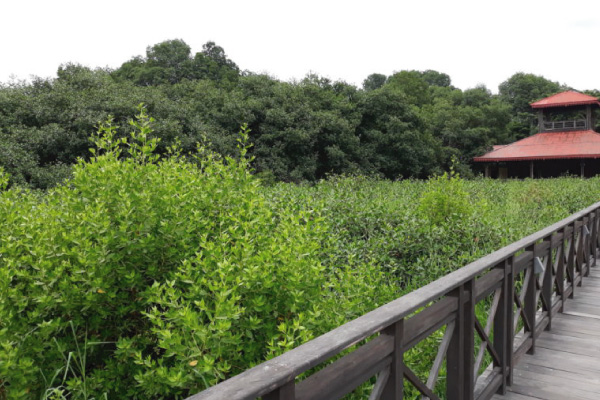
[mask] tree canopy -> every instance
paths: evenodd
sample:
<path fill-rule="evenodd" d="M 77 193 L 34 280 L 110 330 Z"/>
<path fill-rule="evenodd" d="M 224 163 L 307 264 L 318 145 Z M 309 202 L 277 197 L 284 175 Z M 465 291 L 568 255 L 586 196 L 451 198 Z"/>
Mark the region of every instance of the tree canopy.
<path fill-rule="evenodd" d="M 89 137 L 98 122 L 112 115 L 117 122 L 125 121 L 140 103 L 145 103 L 148 111 L 155 119 L 154 131 L 162 140 L 157 151 L 164 152 L 174 143 L 180 143 L 184 153 L 193 150 L 198 142 L 204 143 L 223 156 L 235 154 L 237 130 L 245 122 L 249 126 L 255 172 L 269 180 L 294 181 L 314 181 L 332 174 L 372 174 L 392 179 L 413 177 L 423 178 L 447 169 L 452 164 L 466 176 L 473 174 L 471 160 L 497 144 L 506 144 L 536 132 L 536 121 L 528 103 L 568 88 L 535 74 L 516 73 L 501 84 L 497 96 L 484 86 L 461 90 L 452 86 L 450 75 L 437 71 L 400 70 L 388 76 L 376 72 L 367 76 L 361 87 L 311 74 L 298 81 L 285 82 L 264 74 L 242 71 L 217 43 L 207 42 L 196 54 L 183 40 L 175 39 L 148 46 L 145 55 L 134 56 L 115 70 L 93 69 L 75 64 L 60 65 L 55 79 L 37 78 L 30 82 L 0 84 L 0 165 L 11 175 L 11 183 L 40 188 L 51 187 L 69 175 L 70 166 L 79 158 L 89 157 Z M 118 134 L 123 137 L 129 134 L 128 124 L 121 124 Z M 598 94 L 598 90 L 590 89 L 587 93 Z"/>

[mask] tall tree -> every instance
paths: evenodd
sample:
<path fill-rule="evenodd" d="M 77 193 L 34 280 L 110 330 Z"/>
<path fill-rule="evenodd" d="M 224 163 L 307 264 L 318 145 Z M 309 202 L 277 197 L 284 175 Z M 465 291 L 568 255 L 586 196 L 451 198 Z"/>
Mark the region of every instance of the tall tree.
<path fill-rule="evenodd" d="M 406 96 L 408 101 L 412 104 L 420 107 L 431 102 L 431 91 L 428 83 L 424 78 L 421 72 L 412 70 L 410 71 L 404 70 L 394 74 L 388 78 L 387 85 L 391 86 L 402 91 Z"/>
<path fill-rule="evenodd" d="M 365 91 L 369 91 L 377 89 L 381 87 L 386 83 L 387 77 L 386 75 L 378 73 L 373 73 L 368 76 L 363 82 L 362 86 Z"/>
<path fill-rule="evenodd" d="M 422 72 L 421 73 L 423 78 L 430 86 L 447 87 L 451 87 L 451 80 L 449 75 L 433 70 L 427 70 Z"/>
<path fill-rule="evenodd" d="M 543 98 L 567 89 L 566 87 L 537 75 L 519 72 L 515 74 L 499 85 L 499 98 L 511 106 L 513 113 L 513 117 L 510 130 L 514 139 L 520 139 L 529 136 L 537 131 L 537 120 L 535 114 L 531 111 L 530 103 Z"/>

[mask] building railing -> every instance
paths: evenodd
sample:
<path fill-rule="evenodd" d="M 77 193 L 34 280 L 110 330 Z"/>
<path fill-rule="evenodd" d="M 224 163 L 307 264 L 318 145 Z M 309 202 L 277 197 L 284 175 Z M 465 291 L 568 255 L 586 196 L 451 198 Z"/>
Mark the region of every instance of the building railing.
<path fill-rule="evenodd" d="M 544 132 L 553 131 L 579 130 L 583 130 L 588 129 L 587 122 L 584 118 L 584 120 L 576 120 L 554 121 L 544 121 L 542 125 L 542 129 Z"/>
<path fill-rule="evenodd" d="M 360 385 L 376 377 L 370 399 L 403 399 L 404 383 L 409 382 L 426 399 L 439 399 L 434 390 L 445 359 L 446 375 L 443 395 L 448 399 L 463 400 L 488 399 L 496 393 L 504 393 L 512 381 L 513 367 L 524 353 L 535 353 L 537 336 L 543 331 L 551 328 L 553 316 L 562 309 L 566 300 L 572 297 L 597 258 L 599 243 L 600 202 L 565 219 L 505 247 L 304 344 L 189 398 L 187 400 L 234 400 L 259 398 L 270 400 L 338 399 L 353 391 Z M 405 353 L 440 329 L 446 327 L 427 381 L 423 381 L 404 361 Z M 327 361 L 357 344 L 357 349 L 327 365 Z M 325 366 L 302 380 L 297 377 L 320 365 Z M 486 310 L 485 324 L 480 323 L 482 309 Z M 486 357 L 492 361 L 486 368 L 482 363 Z"/>

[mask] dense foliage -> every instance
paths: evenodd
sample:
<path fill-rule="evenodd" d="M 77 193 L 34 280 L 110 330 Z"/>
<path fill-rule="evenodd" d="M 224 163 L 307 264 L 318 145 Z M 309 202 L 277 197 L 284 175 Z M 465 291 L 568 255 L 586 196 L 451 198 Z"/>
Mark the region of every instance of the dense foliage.
<path fill-rule="evenodd" d="M 148 47 L 145 56 L 134 57 L 115 70 L 92 69 L 72 64 L 61 65 L 55 79 L 34 78 L 32 82 L 13 82 L 0 84 L 0 163 L 10 175 L 12 184 L 25 184 L 33 188 L 48 188 L 63 180 L 78 157 L 88 157 L 88 134 L 110 114 L 123 126 L 116 134 L 120 137 L 128 136 L 129 127 L 124 123 L 135 110 L 135 105 L 143 102 L 158 121 L 154 133 L 163 139 L 158 149 L 161 154 L 178 139 L 185 152 L 193 150 L 197 142 L 208 138 L 214 151 L 223 156 L 235 154 L 236 138 L 233 134 L 244 123 L 248 123 L 256 172 L 273 181 L 316 181 L 330 174 L 360 173 L 393 179 L 413 177 L 422 178 L 447 170 L 453 158 L 457 160 L 456 169 L 466 176 L 472 176 L 470 160 L 496 144 L 505 144 L 535 132 L 536 121 L 527 103 L 567 88 L 537 75 L 517 73 L 501 84 L 497 96 L 483 86 L 462 90 L 453 87 L 449 75 L 435 71 L 401 71 L 389 76 L 374 73 L 366 78 L 362 88 L 312 75 L 299 81 L 285 82 L 268 76 L 241 70 L 226 54 L 224 49 L 212 42 L 207 43 L 195 55 L 183 40 L 170 40 Z"/>
<path fill-rule="evenodd" d="M 484 180 L 464 181 L 455 172 L 427 181 L 386 181 L 373 178 L 332 178 L 311 186 L 282 184 L 266 187 L 250 171 L 246 129 L 238 139 L 238 157 L 225 159 L 201 146 L 185 158 L 179 148 L 171 146 L 162 157 L 155 153 L 161 142 L 151 134 L 152 121 L 142 108 L 136 120 L 130 121 L 131 138 L 118 138 L 119 129 L 110 119 L 98 129 L 92 158 L 76 162 L 71 179 L 46 193 L 15 187 L 7 190 L 7 173 L 0 174 L 0 399 L 123 399 L 146 398 L 180 399 L 325 332 L 392 299 L 596 201 L 600 188 L 600 180 L 568 178 L 541 181 L 505 182 Z M 425 344 L 407 356 L 407 362 L 418 361 L 424 374 L 427 359 L 435 356 L 434 347 Z"/>

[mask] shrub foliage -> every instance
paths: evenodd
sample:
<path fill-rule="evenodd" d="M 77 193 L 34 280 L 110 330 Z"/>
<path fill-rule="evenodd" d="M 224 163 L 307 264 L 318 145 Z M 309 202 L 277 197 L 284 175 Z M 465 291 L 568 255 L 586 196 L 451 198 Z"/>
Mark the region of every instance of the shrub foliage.
<path fill-rule="evenodd" d="M 326 225 L 317 212 L 295 212 L 270 207 L 248 166 L 246 132 L 241 134 L 239 159 L 222 159 L 201 147 L 187 159 L 173 149 L 170 156 L 159 158 L 152 153 L 159 141 L 149 137 L 151 121 L 143 110 L 132 123 L 134 130 L 129 140 L 117 139 L 111 121 L 100 127 L 94 158 L 76 163 L 71 180 L 44 195 L 14 188 L 0 195 L 0 394 L 9 399 L 36 399 L 45 393 L 72 398 L 75 393 L 84 398 L 179 398 L 197 391 L 312 337 L 321 308 L 329 299 L 321 292 L 337 280 L 337 275 L 327 275 L 321 262 Z M 85 350 L 85 360 L 75 357 Z"/>

